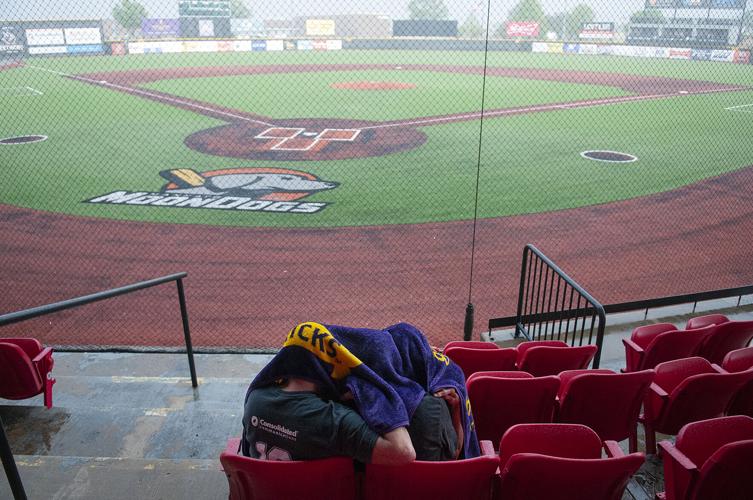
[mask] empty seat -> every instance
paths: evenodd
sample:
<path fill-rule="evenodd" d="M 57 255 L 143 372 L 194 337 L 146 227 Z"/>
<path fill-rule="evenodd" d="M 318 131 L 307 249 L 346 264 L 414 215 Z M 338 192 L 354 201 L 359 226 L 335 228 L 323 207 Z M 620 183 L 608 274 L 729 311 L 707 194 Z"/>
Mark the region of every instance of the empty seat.
<path fill-rule="evenodd" d="M 655 431 L 667 434 L 677 434 L 682 426 L 691 422 L 723 416 L 732 398 L 749 378 L 748 372 L 732 373 L 726 372 L 699 356 L 662 363 L 656 367 L 656 374 L 644 401 L 644 414 L 640 419 L 644 423 L 646 434 L 646 453 L 655 453 Z"/>
<path fill-rule="evenodd" d="M 602 458 L 602 442 L 593 430 L 578 424 L 519 424 L 506 431 L 500 443 L 500 477 L 498 486 L 495 490 L 495 497 L 501 500 L 514 499 L 538 500 L 551 499 L 614 500 L 620 499 L 629 479 L 642 464 L 645 458 L 642 453 L 635 453 L 625 456 L 615 441 L 608 441 L 603 444 L 608 457 Z"/>
<path fill-rule="evenodd" d="M 512 348 L 486 349 L 475 349 L 460 347 L 449 347 L 444 354 L 459 366 L 463 371 L 466 378 L 478 371 L 506 371 L 515 369 L 516 350 Z"/>
<path fill-rule="evenodd" d="M 714 329 L 714 325 L 692 330 L 677 330 L 673 325 L 665 323 L 637 327 L 632 333 L 630 339 L 623 339 L 626 355 L 626 365 L 625 372 L 631 372 L 654 368 L 659 364 L 663 362 L 695 356 L 701 345 Z"/>
<path fill-rule="evenodd" d="M 712 363 L 720 364 L 729 352 L 746 347 L 753 338 L 753 321 L 730 321 L 714 326 L 710 334 L 699 347 L 698 355 L 704 357 Z"/>
<path fill-rule="evenodd" d="M 561 382 L 558 397 L 558 407 L 555 420 L 562 423 L 576 423 L 586 425 L 597 433 L 602 440 L 621 441 L 628 438 L 631 453 L 637 451 L 637 425 L 641 406 L 654 376 L 654 370 L 618 374 L 611 371 L 603 370 L 579 370 L 562 372 L 559 377 Z"/>
<path fill-rule="evenodd" d="M 492 494 L 492 485 L 499 462 L 498 456 L 486 447 L 482 446 L 492 453 L 469 459 L 453 461 L 437 462 L 415 461 L 405 465 L 396 466 L 367 464 L 363 484 L 363 500 L 396 500 L 400 499 L 421 500 L 488 500 Z"/>
<path fill-rule="evenodd" d="M 51 347 L 44 348 L 38 340 L 31 338 L 0 338 L 0 398 L 15 400 L 31 398 L 39 394 L 44 394 L 44 405 L 48 408 L 52 408 L 52 388 L 55 381 L 51 373 L 54 363 Z"/>
<path fill-rule="evenodd" d="M 753 347 L 748 347 L 730 352 L 726 355 L 722 364 L 722 368 L 729 372 L 742 372 L 747 371 L 751 376 L 749 380 L 741 387 L 733 397 L 727 411 L 727 415 L 746 415 L 753 418 Z"/>
<path fill-rule="evenodd" d="M 446 352 L 447 349 L 453 347 L 462 347 L 478 349 L 499 349 L 499 346 L 492 342 L 480 341 L 450 341 L 444 346 L 443 352 Z"/>
<path fill-rule="evenodd" d="M 528 372 L 536 376 L 557 375 L 562 371 L 587 368 L 599 348 L 594 345 L 572 347 L 561 341 L 533 341 L 520 343 L 516 348 L 518 353 L 516 364 L 519 370 Z"/>
<path fill-rule="evenodd" d="M 260 460 L 243 456 L 238 454 L 239 438 L 229 440 L 225 451 L 220 454 L 220 462 L 228 480 L 231 500 L 297 500 L 301 499 L 328 500 L 352 500 L 356 498 L 356 485 L 353 461 L 349 458 L 341 457 L 307 461 L 278 461 Z"/>
<path fill-rule="evenodd" d="M 724 314 L 712 314 L 691 318 L 686 323 L 685 329 L 695 329 L 718 324 L 724 323 L 730 321 Z"/>
<path fill-rule="evenodd" d="M 488 440 L 496 445 L 507 430 L 515 424 L 551 422 L 555 406 L 555 399 L 560 382 L 558 378 L 554 376 L 535 378 L 524 372 L 513 372 L 509 377 L 502 374 L 492 375 L 483 375 L 487 372 L 477 372 L 470 377 L 467 382 L 468 395 L 473 413 L 476 432 L 479 439 Z M 517 374 L 525 374 L 524 378 Z"/>
<path fill-rule="evenodd" d="M 675 444 L 663 440 L 660 445 L 664 469 L 665 493 L 659 497 L 671 500 L 698 499 L 719 500 L 741 500 L 753 498 L 753 477 L 750 473 L 753 462 L 753 418 L 741 416 L 714 418 L 685 425 L 678 434 Z"/>

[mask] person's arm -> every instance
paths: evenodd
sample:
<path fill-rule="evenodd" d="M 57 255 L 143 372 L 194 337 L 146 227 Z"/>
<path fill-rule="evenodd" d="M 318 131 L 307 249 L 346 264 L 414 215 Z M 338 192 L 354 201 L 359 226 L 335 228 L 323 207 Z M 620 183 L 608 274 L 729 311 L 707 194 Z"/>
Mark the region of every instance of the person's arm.
<path fill-rule="evenodd" d="M 378 437 L 377 441 L 372 452 L 371 463 L 375 464 L 396 465 L 401 465 L 415 460 L 416 454 L 406 428 L 404 427 L 399 427 Z"/>
<path fill-rule="evenodd" d="M 444 399 L 447 403 L 450 409 L 453 423 L 457 436 L 457 446 L 455 452 L 455 459 L 459 458 L 464 443 L 463 418 L 463 405 L 460 404 L 460 398 L 457 392 L 452 388 L 438 390 L 432 395 Z"/>

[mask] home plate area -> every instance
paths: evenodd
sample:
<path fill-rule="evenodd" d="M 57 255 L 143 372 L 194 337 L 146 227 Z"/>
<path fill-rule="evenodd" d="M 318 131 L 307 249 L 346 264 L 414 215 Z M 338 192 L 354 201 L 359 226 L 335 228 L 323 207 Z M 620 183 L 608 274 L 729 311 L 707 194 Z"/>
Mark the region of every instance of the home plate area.
<path fill-rule="evenodd" d="M 327 146 L 330 142 L 335 141 L 353 142 L 361 133 L 361 129 L 340 129 L 328 128 L 318 132 L 304 128 L 270 127 L 254 137 L 254 139 L 268 141 L 267 146 L 270 150 L 287 151 L 318 151 Z"/>

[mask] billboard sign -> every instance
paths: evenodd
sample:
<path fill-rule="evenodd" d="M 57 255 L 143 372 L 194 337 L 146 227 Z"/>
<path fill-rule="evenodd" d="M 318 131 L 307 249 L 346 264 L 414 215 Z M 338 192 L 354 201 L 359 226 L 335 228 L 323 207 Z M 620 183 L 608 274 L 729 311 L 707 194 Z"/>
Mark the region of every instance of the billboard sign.
<path fill-rule="evenodd" d="M 100 29 L 97 27 L 83 27 L 79 28 L 64 28 L 64 33 L 67 46 L 68 45 L 87 45 L 102 44 L 102 39 Z"/>
<path fill-rule="evenodd" d="M 180 34 L 180 24 L 179 19 L 157 18 L 150 18 L 142 20 L 141 29 L 142 35 L 146 38 L 158 38 L 167 37 L 177 38 Z"/>
<path fill-rule="evenodd" d="M 645 8 L 673 8 L 676 6 L 677 0 L 647 0 L 645 4 Z"/>
<path fill-rule="evenodd" d="M 305 23 L 305 32 L 307 36 L 335 36 L 335 21 L 331 19 L 307 19 Z"/>
<path fill-rule="evenodd" d="M 579 34 L 579 38 L 588 39 L 593 39 L 608 40 L 614 38 L 615 32 L 614 22 L 587 22 L 582 24 L 581 29 Z"/>
<path fill-rule="evenodd" d="M 230 1 L 216 0 L 212 1 L 196 0 L 178 1 L 179 17 L 193 17 L 216 18 L 231 18 L 231 12 Z"/>
<path fill-rule="evenodd" d="M 710 5 L 712 8 L 727 9 L 741 9 L 745 8 L 746 0 L 710 0 Z"/>
<path fill-rule="evenodd" d="M 11 54 L 20 53 L 24 51 L 23 35 L 20 26 L 16 25 L 4 25 L 0 24 L 0 54 Z"/>
<path fill-rule="evenodd" d="M 61 28 L 39 28 L 35 29 L 25 29 L 25 35 L 28 46 L 38 46 L 65 45 L 65 39 L 63 31 Z"/>
<path fill-rule="evenodd" d="M 537 22 L 508 22 L 506 26 L 506 33 L 507 37 L 512 38 L 534 37 L 538 37 L 540 32 L 540 24 Z"/>
<path fill-rule="evenodd" d="M 266 51 L 267 49 L 267 41 L 265 40 L 254 40 L 252 41 L 251 50 L 254 51 Z"/>

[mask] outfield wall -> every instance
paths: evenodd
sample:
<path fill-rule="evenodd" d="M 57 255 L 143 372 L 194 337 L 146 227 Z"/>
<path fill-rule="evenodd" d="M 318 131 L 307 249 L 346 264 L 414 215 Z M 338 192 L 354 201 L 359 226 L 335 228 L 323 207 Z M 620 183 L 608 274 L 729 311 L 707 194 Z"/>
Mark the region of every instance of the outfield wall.
<path fill-rule="evenodd" d="M 690 60 L 699 60 L 747 64 L 751 62 L 751 55 L 749 50 L 741 49 L 699 49 L 668 47 L 636 46 L 624 45 L 575 43 L 533 42 L 532 52 L 539 53 L 575 54 L 594 55 L 610 55 L 631 57 Z"/>

